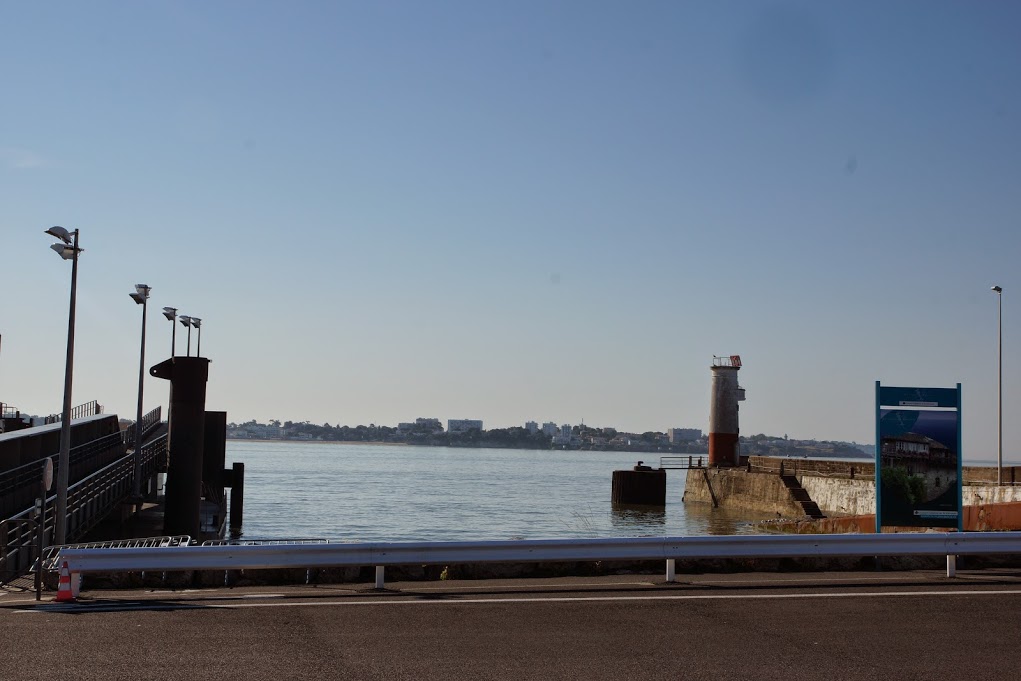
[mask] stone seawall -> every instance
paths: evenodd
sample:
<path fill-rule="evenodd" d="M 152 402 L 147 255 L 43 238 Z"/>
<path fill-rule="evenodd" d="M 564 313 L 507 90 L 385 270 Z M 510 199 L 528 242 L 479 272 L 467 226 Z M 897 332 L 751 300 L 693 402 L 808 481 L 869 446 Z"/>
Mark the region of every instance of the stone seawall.
<path fill-rule="evenodd" d="M 720 469 L 692 469 L 688 471 L 683 501 L 712 504 L 715 498 L 717 505 L 722 508 L 747 509 L 769 514 L 777 513 L 785 517 L 799 517 L 803 515 L 802 507 L 794 501 L 779 475 L 767 473 L 748 472 L 744 469 Z"/>
<path fill-rule="evenodd" d="M 825 515 L 859 515 L 875 513 L 875 484 L 873 479 L 826 478 L 806 474 L 799 478 L 802 486 Z"/>
<path fill-rule="evenodd" d="M 748 458 L 746 467 L 702 470 L 694 468 L 688 472 L 683 501 L 701 503 L 714 503 L 723 508 L 747 509 L 788 518 L 801 518 L 805 513 L 780 478 L 780 472 L 793 476 L 826 516 L 861 516 L 875 513 L 874 463 L 868 462 L 845 462 L 801 460 L 754 456 Z M 995 481 L 995 469 L 975 467 L 964 467 L 963 501 L 966 507 L 975 507 L 988 504 L 1021 503 L 1021 486 L 994 486 L 986 482 L 990 477 Z"/>

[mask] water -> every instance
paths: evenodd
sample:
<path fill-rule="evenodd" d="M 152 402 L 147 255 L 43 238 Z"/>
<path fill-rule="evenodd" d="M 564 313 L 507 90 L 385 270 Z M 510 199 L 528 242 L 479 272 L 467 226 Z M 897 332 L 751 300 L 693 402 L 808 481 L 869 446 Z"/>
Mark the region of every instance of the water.
<path fill-rule="evenodd" d="M 228 440 L 227 460 L 245 462 L 244 538 L 322 538 L 353 541 L 443 541 L 735 534 L 755 532 L 751 521 L 767 518 L 763 514 L 730 512 L 700 504 L 682 504 L 685 470 L 667 472 L 667 503 L 664 509 L 633 508 L 615 509 L 610 502 L 612 471 L 631 468 L 644 455 L 632 452 L 607 452 L 454 448 Z M 658 454 L 645 454 L 646 462 L 657 466 Z"/>

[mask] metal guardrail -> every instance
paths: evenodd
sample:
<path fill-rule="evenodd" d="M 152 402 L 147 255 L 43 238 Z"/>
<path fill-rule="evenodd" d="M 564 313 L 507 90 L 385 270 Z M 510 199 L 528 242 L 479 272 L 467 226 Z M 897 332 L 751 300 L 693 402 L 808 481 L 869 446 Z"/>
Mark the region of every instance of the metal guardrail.
<path fill-rule="evenodd" d="M 543 562 L 625 560 L 666 560 L 667 581 L 673 581 L 675 559 L 886 556 L 927 555 L 948 557 L 948 575 L 952 577 L 950 556 L 963 555 L 1021 553 L 1021 532 L 980 532 L 964 533 L 722 536 L 637 538 L 567 539 L 509 541 L 384 543 L 185 546 L 174 548 L 104 549 L 61 549 L 59 561 L 68 563 L 71 572 L 165 571 L 311 568 L 350 566 L 377 566 L 377 587 L 381 587 L 385 565 L 437 565 L 503 562 Z"/>

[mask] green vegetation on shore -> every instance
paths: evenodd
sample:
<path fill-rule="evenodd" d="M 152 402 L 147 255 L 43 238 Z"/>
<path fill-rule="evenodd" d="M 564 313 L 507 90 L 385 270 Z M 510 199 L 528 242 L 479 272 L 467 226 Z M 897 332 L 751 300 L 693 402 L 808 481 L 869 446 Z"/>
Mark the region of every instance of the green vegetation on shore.
<path fill-rule="evenodd" d="M 550 449 L 554 447 L 553 438 L 542 432 L 531 432 L 521 427 L 502 428 L 454 433 L 423 426 L 405 430 L 377 424 L 350 426 L 272 420 L 267 425 L 251 421 L 241 424 L 229 423 L 227 437 L 233 439 L 260 439 L 294 441 L 388 443 L 433 446 L 535 449 Z M 694 440 L 671 442 L 666 433 L 654 431 L 639 433 L 622 432 L 612 428 L 597 428 L 578 424 L 572 428 L 573 444 L 568 448 L 582 450 L 653 452 L 693 454 L 707 453 L 708 445 L 705 437 Z M 742 455 L 786 456 L 870 457 L 867 446 L 854 443 L 790 439 L 759 434 L 740 438 Z"/>

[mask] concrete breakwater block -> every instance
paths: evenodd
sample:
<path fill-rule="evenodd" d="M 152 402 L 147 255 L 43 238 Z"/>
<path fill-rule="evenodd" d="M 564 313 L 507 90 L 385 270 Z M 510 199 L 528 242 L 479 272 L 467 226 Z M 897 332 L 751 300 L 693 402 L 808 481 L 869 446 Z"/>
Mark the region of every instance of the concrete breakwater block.
<path fill-rule="evenodd" d="M 655 470 L 638 462 L 634 469 L 613 471 L 612 478 L 612 492 L 611 499 L 614 504 L 635 505 L 666 506 L 666 471 L 661 469 Z"/>

